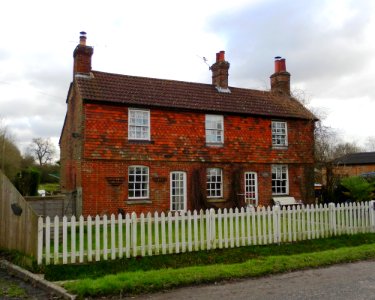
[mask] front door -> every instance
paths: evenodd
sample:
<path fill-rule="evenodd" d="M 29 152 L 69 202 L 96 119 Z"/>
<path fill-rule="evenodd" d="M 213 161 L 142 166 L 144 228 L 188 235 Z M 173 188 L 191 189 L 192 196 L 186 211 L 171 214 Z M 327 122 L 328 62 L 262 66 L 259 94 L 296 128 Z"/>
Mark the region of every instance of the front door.
<path fill-rule="evenodd" d="M 170 210 L 173 211 L 186 211 L 186 172 L 176 171 L 170 173 Z"/>

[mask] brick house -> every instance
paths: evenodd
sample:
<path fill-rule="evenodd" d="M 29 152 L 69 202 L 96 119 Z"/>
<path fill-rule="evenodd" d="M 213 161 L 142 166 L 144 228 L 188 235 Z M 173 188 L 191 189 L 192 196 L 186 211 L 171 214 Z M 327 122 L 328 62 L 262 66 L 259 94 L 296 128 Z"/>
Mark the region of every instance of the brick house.
<path fill-rule="evenodd" d="M 225 61 L 224 50 L 216 54 L 216 62 L 211 66 L 213 84 L 206 84 L 114 74 L 91 70 L 93 48 L 86 45 L 86 33 L 81 33 L 80 41 L 73 53 L 74 60 L 73 81 L 70 86 L 67 98 L 67 111 L 60 139 L 61 157 L 61 188 L 66 193 L 78 193 L 79 203 L 78 212 L 87 215 L 123 212 L 173 211 L 211 207 L 234 207 L 249 203 L 257 205 L 270 205 L 273 195 L 290 195 L 307 203 L 313 201 L 314 161 L 313 157 L 314 129 L 315 117 L 290 95 L 290 75 L 286 70 L 285 59 L 275 58 L 275 72 L 271 77 L 271 91 L 262 91 L 228 86 L 229 63 Z"/>

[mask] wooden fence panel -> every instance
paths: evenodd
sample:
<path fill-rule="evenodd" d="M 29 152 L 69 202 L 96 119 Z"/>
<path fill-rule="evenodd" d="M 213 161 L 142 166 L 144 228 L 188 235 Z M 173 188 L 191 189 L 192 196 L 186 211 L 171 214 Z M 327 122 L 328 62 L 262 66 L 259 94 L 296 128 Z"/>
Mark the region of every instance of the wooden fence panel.
<path fill-rule="evenodd" d="M 31 207 L 24 199 L 4 174 L 0 170 L 0 247 L 9 250 L 17 250 L 31 256 L 38 257 L 38 216 Z"/>

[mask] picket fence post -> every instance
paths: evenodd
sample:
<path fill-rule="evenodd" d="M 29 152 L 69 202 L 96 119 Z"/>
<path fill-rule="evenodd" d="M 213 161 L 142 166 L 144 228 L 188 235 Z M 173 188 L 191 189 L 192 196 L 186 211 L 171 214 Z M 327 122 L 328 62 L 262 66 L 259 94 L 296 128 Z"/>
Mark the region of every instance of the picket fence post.
<path fill-rule="evenodd" d="M 50 263 L 50 233 L 51 227 L 50 218 L 48 215 L 45 220 L 45 262 L 48 266 Z"/>
<path fill-rule="evenodd" d="M 131 222 L 132 236 L 131 234 L 132 242 L 132 253 L 133 257 L 136 257 L 137 255 L 137 216 L 135 212 L 134 211 L 131 215 Z"/>
<path fill-rule="evenodd" d="M 42 264 L 43 254 L 43 218 L 41 217 L 39 217 L 38 222 L 38 237 L 37 262 L 39 265 Z"/>
<path fill-rule="evenodd" d="M 329 208 L 329 231 L 330 235 L 336 235 L 336 215 L 335 204 L 331 202 L 328 206 Z"/>
<path fill-rule="evenodd" d="M 371 229 L 370 230 L 371 232 L 375 232 L 375 200 L 371 200 L 370 203 L 369 207 L 370 213 L 369 212 L 370 218 L 370 225 Z"/>
<path fill-rule="evenodd" d="M 280 227 L 280 206 L 278 205 L 274 206 L 273 207 L 273 226 L 274 238 L 274 242 L 280 244 L 280 238 L 281 234 Z"/>

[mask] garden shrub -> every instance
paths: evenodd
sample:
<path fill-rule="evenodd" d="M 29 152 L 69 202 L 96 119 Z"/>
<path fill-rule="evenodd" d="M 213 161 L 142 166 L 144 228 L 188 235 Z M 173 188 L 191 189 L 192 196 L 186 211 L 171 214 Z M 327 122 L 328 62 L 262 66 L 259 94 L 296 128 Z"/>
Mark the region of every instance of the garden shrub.
<path fill-rule="evenodd" d="M 362 201 L 366 201 L 370 200 L 374 197 L 375 185 L 373 182 L 370 182 L 363 178 L 358 176 L 354 176 L 350 177 L 346 177 L 341 180 L 341 185 L 348 190 L 346 191 L 348 192 L 343 192 L 345 195 L 349 196 L 351 200 L 358 202 Z"/>

